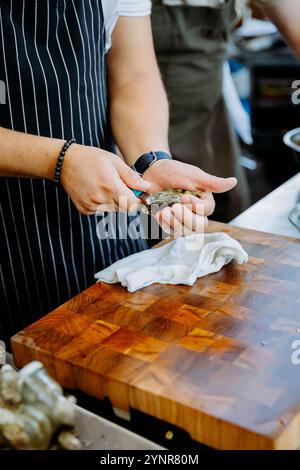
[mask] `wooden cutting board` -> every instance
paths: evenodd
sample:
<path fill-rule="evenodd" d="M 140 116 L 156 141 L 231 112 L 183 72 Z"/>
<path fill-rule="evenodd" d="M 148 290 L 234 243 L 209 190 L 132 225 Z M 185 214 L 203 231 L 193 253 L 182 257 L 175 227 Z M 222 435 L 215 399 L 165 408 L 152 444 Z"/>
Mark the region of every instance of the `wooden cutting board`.
<path fill-rule="evenodd" d="M 229 265 L 218 273 L 201 279 L 192 287 L 154 285 L 132 294 L 118 285 L 96 284 L 15 336 L 12 341 L 15 363 L 20 367 L 33 360 L 41 360 L 55 379 L 65 387 L 79 389 L 98 398 L 108 396 L 114 406 L 127 410 L 132 407 L 185 429 L 195 439 L 204 444 L 221 449 L 297 449 L 300 445 L 300 366 L 297 362 L 300 337 L 300 241 L 288 238 L 213 223 L 211 230 L 223 230 L 241 242 L 250 255 L 249 263 L 244 265 Z"/>

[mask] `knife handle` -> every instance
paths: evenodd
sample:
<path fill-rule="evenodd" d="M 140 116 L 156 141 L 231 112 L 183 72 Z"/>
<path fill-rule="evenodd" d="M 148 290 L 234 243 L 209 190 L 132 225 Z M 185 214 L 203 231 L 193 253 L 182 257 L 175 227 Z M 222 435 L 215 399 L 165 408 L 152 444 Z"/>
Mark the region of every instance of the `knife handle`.
<path fill-rule="evenodd" d="M 131 189 L 133 193 L 134 193 L 136 197 L 141 198 L 143 197 L 141 196 L 145 193 L 144 192 L 139 190 Z"/>

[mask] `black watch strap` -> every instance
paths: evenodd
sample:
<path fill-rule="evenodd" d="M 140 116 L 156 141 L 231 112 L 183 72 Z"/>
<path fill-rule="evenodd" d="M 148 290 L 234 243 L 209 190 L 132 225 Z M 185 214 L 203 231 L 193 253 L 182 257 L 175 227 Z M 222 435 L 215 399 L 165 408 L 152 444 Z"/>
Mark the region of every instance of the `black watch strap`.
<path fill-rule="evenodd" d="M 135 171 L 141 175 L 152 165 L 157 161 L 160 160 L 166 159 L 170 160 L 173 158 L 166 152 L 160 151 L 156 152 L 152 151 L 151 152 L 144 154 L 140 157 L 138 159 L 132 166 L 132 167 Z"/>

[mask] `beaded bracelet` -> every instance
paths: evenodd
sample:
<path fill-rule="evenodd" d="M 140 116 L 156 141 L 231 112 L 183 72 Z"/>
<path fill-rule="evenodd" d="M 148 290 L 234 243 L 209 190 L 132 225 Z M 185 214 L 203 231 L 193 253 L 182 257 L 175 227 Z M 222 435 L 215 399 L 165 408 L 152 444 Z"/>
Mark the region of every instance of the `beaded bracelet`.
<path fill-rule="evenodd" d="M 74 143 L 76 143 L 76 140 L 73 138 L 65 142 L 60 153 L 58 157 L 54 174 L 54 182 L 57 184 L 59 184 L 61 175 L 61 170 L 64 158 L 66 153 L 70 146 Z"/>

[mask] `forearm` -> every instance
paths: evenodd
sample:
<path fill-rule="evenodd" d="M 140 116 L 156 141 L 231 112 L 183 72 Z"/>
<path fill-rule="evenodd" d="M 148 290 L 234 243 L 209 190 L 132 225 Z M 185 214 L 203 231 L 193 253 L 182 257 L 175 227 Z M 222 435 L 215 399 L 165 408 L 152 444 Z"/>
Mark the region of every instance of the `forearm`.
<path fill-rule="evenodd" d="M 157 151 L 169 151 L 168 140 L 168 128 L 169 114 L 167 98 L 160 75 L 154 51 L 150 18 L 146 17 L 137 18 L 131 17 L 120 17 L 113 33 L 112 46 L 107 58 L 110 101 L 110 116 L 114 139 L 126 161 L 130 165 L 136 161 L 139 156 L 152 150 Z"/>
<path fill-rule="evenodd" d="M 278 28 L 282 34 L 285 39 L 294 51 L 296 55 L 300 58 L 300 15 L 299 0 L 282 0 L 273 6 L 265 7 L 264 10 L 267 15 L 274 23 Z"/>
<path fill-rule="evenodd" d="M 0 176 L 24 177 L 53 179 L 56 161 L 58 155 L 64 143 L 62 140 L 46 138 L 23 133 L 17 132 L 0 127 Z"/>
<path fill-rule="evenodd" d="M 122 88 L 111 92 L 110 113 L 113 134 L 116 142 L 122 154 L 129 165 L 133 164 L 139 156 L 152 150 L 170 152 L 168 142 L 168 136 L 169 114 L 167 98 L 158 71 L 156 76 L 152 77 L 140 76 L 136 76 L 132 81 Z"/>

